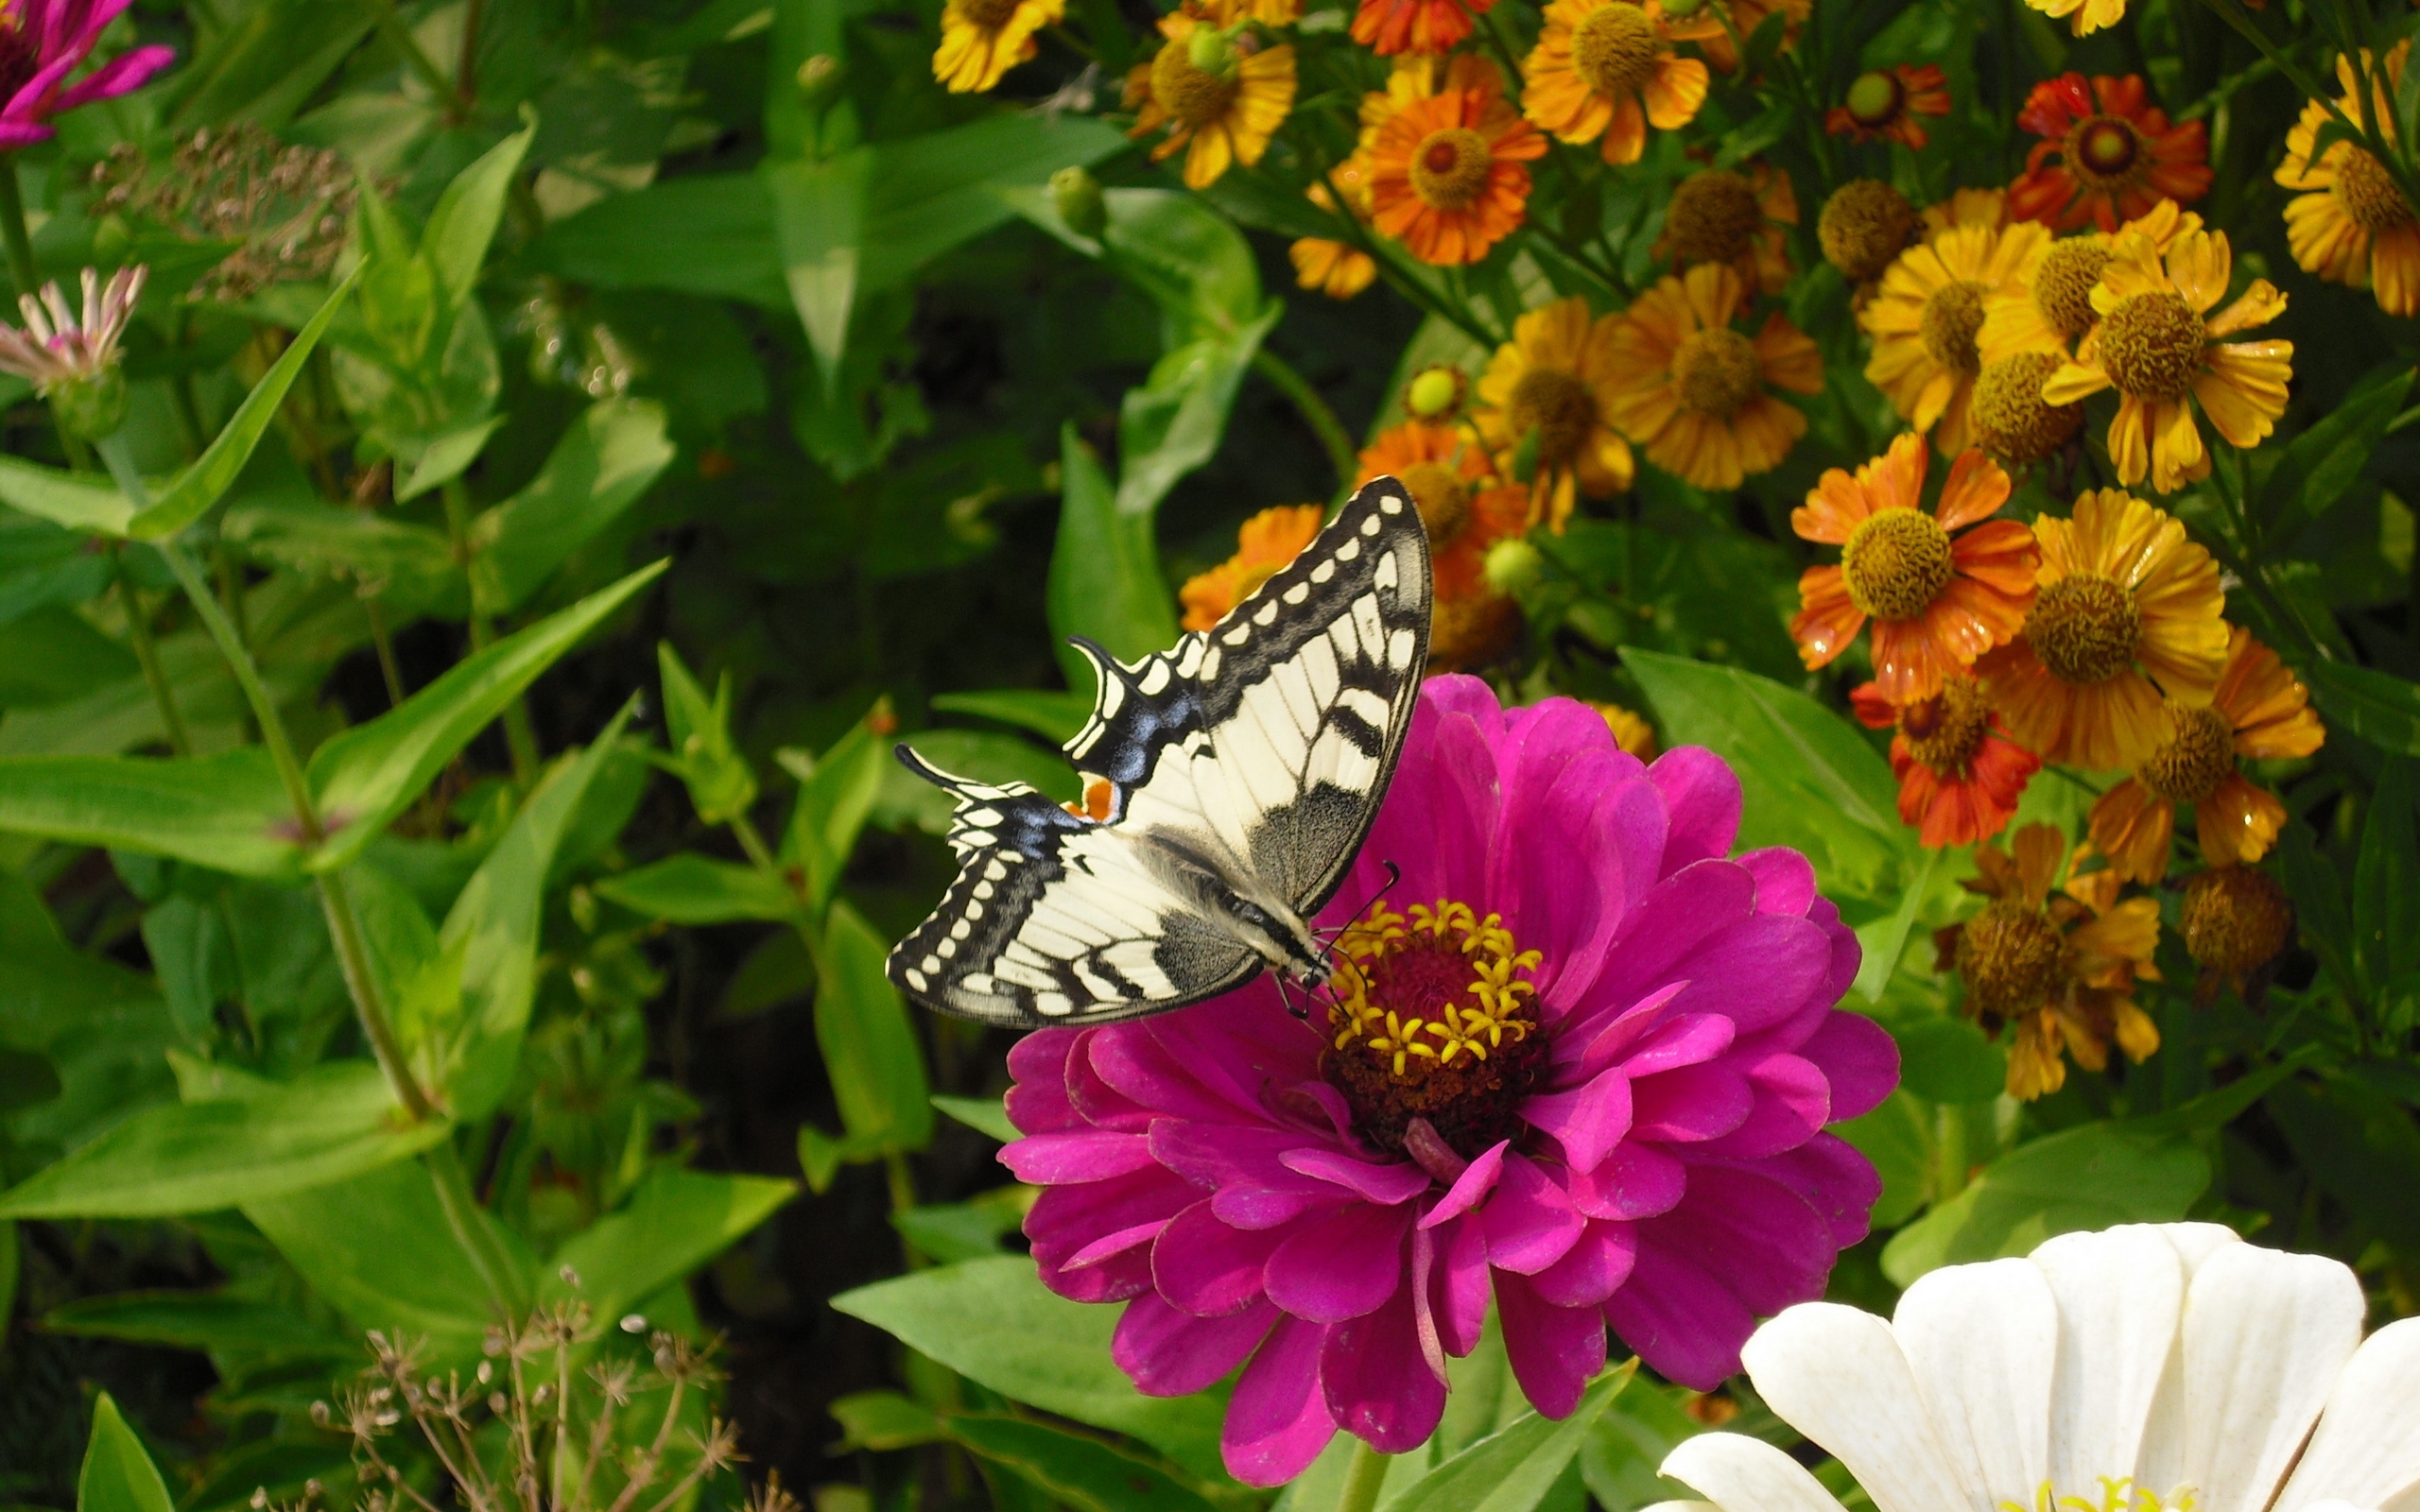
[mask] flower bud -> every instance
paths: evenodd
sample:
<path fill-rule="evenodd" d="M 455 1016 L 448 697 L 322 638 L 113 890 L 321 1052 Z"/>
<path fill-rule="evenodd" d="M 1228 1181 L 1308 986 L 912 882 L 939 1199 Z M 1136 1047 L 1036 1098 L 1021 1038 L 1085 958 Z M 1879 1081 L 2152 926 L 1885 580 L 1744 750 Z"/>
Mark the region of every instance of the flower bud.
<path fill-rule="evenodd" d="M 1237 54 L 1227 31 L 1199 26 L 1187 38 L 1187 60 L 1193 68 L 1202 73 L 1223 77 L 1232 74 Z"/>
<path fill-rule="evenodd" d="M 820 104 L 837 89 L 841 70 L 840 62 L 834 55 L 820 53 L 808 56 L 799 67 L 796 77 L 800 89 L 810 105 Z"/>
<path fill-rule="evenodd" d="M 96 442 L 115 434 L 125 421 L 129 404 L 127 387 L 117 366 L 112 364 L 89 376 L 65 380 L 51 386 L 47 394 L 63 427 L 82 439 Z"/>
<path fill-rule="evenodd" d="M 1463 405 L 1468 382 L 1460 369 L 1449 364 L 1436 364 L 1424 369 L 1414 375 L 1405 387 L 1404 405 L 1409 415 L 1425 421 L 1446 423 L 1455 419 Z"/>
<path fill-rule="evenodd" d="M 1870 126 L 1887 121 L 1897 108 L 1900 87 L 1890 75 L 1879 72 L 1868 72 L 1858 76 L 1850 86 L 1844 102 L 1852 117 L 1859 123 Z"/>
<path fill-rule="evenodd" d="M 1541 553 L 1524 538 L 1512 537 L 1496 541 L 1490 549 L 1483 562 L 1483 576 L 1490 588 L 1502 594 L 1517 595 L 1535 586 L 1543 575 L 1544 560 Z"/>
<path fill-rule="evenodd" d="M 1049 180 L 1049 189 L 1055 209 L 1069 230 L 1080 235 L 1097 241 L 1102 236 L 1106 226 L 1106 212 L 1101 185 L 1082 165 L 1069 165 L 1054 172 Z"/>

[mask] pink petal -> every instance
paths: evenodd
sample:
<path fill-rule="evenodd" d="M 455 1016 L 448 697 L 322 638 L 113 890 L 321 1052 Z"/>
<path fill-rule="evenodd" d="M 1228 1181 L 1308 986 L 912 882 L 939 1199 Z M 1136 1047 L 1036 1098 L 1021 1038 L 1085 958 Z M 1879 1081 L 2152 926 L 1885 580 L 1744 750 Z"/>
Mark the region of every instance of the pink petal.
<path fill-rule="evenodd" d="M 1485 1235 L 1475 1219 L 1463 1218 L 1433 1232 L 1436 1244 L 1435 1263 L 1430 1280 L 1429 1304 L 1445 1352 L 1457 1358 L 1466 1356 L 1476 1348 L 1482 1333 L 1490 1294 L 1490 1272 L 1485 1260 Z"/>
<path fill-rule="evenodd" d="M 1471 1210 L 1492 1192 L 1501 1172 L 1511 1142 L 1501 1141 L 1471 1160 L 1458 1180 L 1419 1222 L 1424 1228 L 1436 1227 Z"/>
<path fill-rule="evenodd" d="M 1139 1100 L 1117 1089 L 1100 1075 L 1100 1062 L 1122 1040 L 1138 1037 L 1133 1025 L 1108 1025 L 1092 1032 L 1069 1056 L 1065 1069 L 1065 1086 L 1070 1104 L 1079 1115 L 1096 1127 L 1140 1134 L 1148 1130 L 1157 1111 L 1182 1112 L 1149 1095 Z M 1174 1089 L 1153 1088 L 1150 1091 L 1174 1093 Z"/>
<path fill-rule="evenodd" d="M 1582 1169 L 1596 1165 L 1630 1131 L 1633 1110 L 1629 1079 L 1621 1068 L 1607 1070 L 1575 1090 L 1530 1097 L 1520 1107 L 1522 1120 L 1556 1139 L 1568 1164 Z"/>
<path fill-rule="evenodd" d="M 1567 1191 L 1576 1210 L 1592 1218 L 1628 1220 L 1651 1217 L 1671 1211 L 1684 1198 L 1687 1178 L 1687 1165 L 1665 1151 L 1633 1143 L 1618 1146 L 1592 1169 L 1574 1169 L 1567 1177 Z"/>
<path fill-rule="evenodd" d="M 1821 1068 L 1829 1084 L 1832 1120 L 1858 1118 L 1880 1105 L 1896 1086 L 1899 1078 L 1899 1054 L 1895 1041 L 1880 1025 L 1858 1013 L 1835 1010 L 1826 1014 L 1815 1034 L 1798 1048 L 1798 1054 Z"/>
<path fill-rule="evenodd" d="M 1829 1226 L 1834 1246 L 1844 1248 L 1867 1237 L 1871 1209 L 1881 1194 L 1881 1180 L 1867 1157 L 1839 1137 L 1825 1132 L 1785 1154 L 1757 1162 L 1756 1172 L 1796 1192 Z"/>
<path fill-rule="evenodd" d="M 1151 1242 L 1167 1227 L 1167 1220 L 1157 1220 L 1129 1227 L 1093 1241 L 1061 1263 L 1063 1269 L 1070 1271 L 1096 1266 Z"/>
<path fill-rule="evenodd" d="M 1145 1135 L 1095 1130 L 1030 1135 L 1007 1145 L 1000 1152 L 1000 1160 L 1022 1181 L 1045 1186 L 1100 1181 L 1155 1165 Z"/>
<path fill-rule="evenodd" d="M 1380 1310 L 1332 1328 L 1322 1350 L 1320 1375 L 1329 1412 L 1340 1427 L 1364 1439 L 1383 1453 L 1402 1453 L 1420 1447 L 1437 1428 L 1444 1405 L 1447 1384 L 1424 1357 L 1414 1317 L 1411 1287 L 1406 1285 Z"/>
<path fill-rule="evenodd" d="M 1831 1111 L 1830 1086 L 1818 1067 L 1795 1055 L 1773 1055 L 1749 1064 L 1745 1073 L 1755 1100 L 1753 1112 L 1738 1127 L 1693 1151 L 1693 1155 L 1747 1160 L 1764 1158 L 1801 1145 L 1827 1123 Z"/>
<path fill-rule="evenodd" d="M 164 45 L 141 46 L 118 57 L 67 89 L 59 98 L 55 110 L 61 112 L 88 103 L 126 94 L 139 87 L 174 61 L 174 51 Z"/>
<path fill-rule="evenodd" d="M 1607 1356 L 1604 1314 L 1597 1307 L 1558 1308 L 1538 1296 L 1529 1278 L 1497 1271 L 1495 1288 L 1508 1358 L 1525 1395 L 1542 1415 L 1553 1419 L 1567 1417 L 1577 1405 L 1588 1381 L 1602 1369 Z"/>
<path fill-rule="evenodd" d="M 1743 853 L 1737 860 L 1757 880 L 1756 908 L 1759 913 L 1803 917 L 1817 896 L 1817 882 L 1813 867 L 1805 854 L 1786 847 L 1772 847 Z"/>
<path fill-rule="evenodd" d="M 1741 1126 L 1754 1108 L 1754 1095 L 1744 1075 L 1721 1061 L 1686 1066 L 1633 1082 L 1634 1133 L 1636 1139 L 1690 1143 L 1714 1139 Z"/>
<path fill-rule="evenodd" d="M 1755 881 L 1743 868 L 1724 861 L 1703 861 L 1662 880 L 1624 922 L 1621 933 L 1588 1000 L 1591 1010 L 1626 1005 L 1669 981 L 1696 978 L 1699 954 L 1706 940 L 1727 925 L 1752 918 Z"/>
<path fill-rule="evenodd" d="M 1386 1205 L 1407 1202 L 1428 1189 L 1431 1178 L 1416 1166 L 1405 1161 L 1382 1164 L 1357 1159 L 1336 1150 L 1308 1146 L 1286 1152 L 1279 1160 L 1289 1171 L 1339 1186 L 1371 1202 Z"/>
<path fill-rule="evenodd" d="M 1319 1383 L 1319 1364 L 1326 1332 L 1325 1327 L 1281 1314 L 1239 1379 L 1229 1406 L 1222 1435 L 1222 1456 L 1228 1471 L 1250 1486 L 1277 1486 L 1300 1475 L 1333 1437 L 1336 1428 Z"/>
<path fill-rule="evenodd" d="M 1689 980 L 1689 988 L 1673 1004 L 1676 1011 L 1719 1013 L 1733 1020 L 1741 1033 L 1751 1033 L 1780 1021 L 1818 998 L 1824 988 L 1831 959 L 1831 942 L 1823 928 L 1804 919 L 1767 913 L 1737 920 L 1703 937 L 1671 973 Z"/>
<path fill-rule="evenodd" d="M 1113 1339 L 1113 1359 L 1146 1396 L 1183 1397 L 1215 1384 L 1250 1355 L 1280 1315 L 1266 1302 L 1223 1317 L 1204 1318 L 1188 1315 L 1149 1292 L 1128 1302 Z"/>
<path fill-rule="evenodd" d="M 1014 1081 L 1004 1101 L 1011 1122 L 1024 1133 L 1032 1134 L 1076 1127 L 1081 1123 L 1067 1097 L 1064 1081 L 1066 1059 L 1084 1031 L 1066 1029 L 1046 1029 L 1028 1034 L 1010 1047 L 1007 1066 Z"/>
<path fill-rule="evenodd" d="M 1712 1060 L 1730 1049 L 1737 1034 L 1735 1021 L 1720 1014 L 1676 1012 L 1664 1013 L 1651 1030 L 1638 1036 L 1619 1053 L 1619 1068 L 1630 1077 L 1640 1078 Z M 1593 1044 L 1583 1066 L 1599 1060 L 1600 1052 Z M 1626 1029 L 1633 1020 L 1627 1017 L 1616 1024 L 1616 1030 Z M 1611 1043 L 1615 1037 L 1613 1031 L 1599 1038 L 1599 1043 Z M 1688 984 L 1676 984 L 1672 996 L 1677 997 Z"/>
<path fill-rule="evenodd" d="M 1229 1315 L 1257 1304 L 1262 1298 L 1262 1275 L 1269 1257 L 1285 1238 L 1284 1232 L 1237 1229 L 1218 1220 L 1206 1199 L 1186 1209 L 1170 1221 L 1154 1245 L 1151 1259 L 1153 1283 L 1161 1296 L 1184 1313 L 1202 1317 Z"/>
<path fill-rule="evenodd" d="M 1404 1241 L 1413 1218 L 1412 1208 L 1356 1204 L 1331 1215 L 1306 1224 L 1273 1251 L 1263 1274 L 1268 1297 L 1288 1313 L 1321 1323 L 1334 1323 L 1371 1313 L 1404 1284 L 1407 1263 Z"/>
<path fill-rule="evenodd" d="M 1685 747 L 1665 752 L 1649 768 L 1649 777 L 1662 793 L 1670 813 L 1670 833 L 1663 859 L 1663 875 L 1669 876 L 1695 862 L 1726 857 L 1736 836 L 1742 807 L 1741 789 L 1736 775 L 1720 758 L 1702 747 Z"/>
<path fill-rule="evenodd" d="M 1543 1300 L 1561 1307 L 1597 1306 L 1622 1285 L 1631 1273 L 1637 1250 L 1636 1232 L 1631 1224 L 1616 1222 L 1589 1223 L 1584 1233 L 1564 1257 L 1530 1279 L 1538 1296 Z"/>
<path fill-rule="evenodd" d="M 1710 1390 L 1739 1369 L 1738 1350 L 1756 1324 L 1754 1317 L 1730 1292 L 1691 1264 L 1672 1257 L 1650 1240 L 1642 1239 L 1630 1280 L 1604 1303 L 1603 1314 L 1626 1348 L 1665 1377 L 1698 1390 Z"/>
<path fill-rule="evenodd" d="M 1532 1274 L 1560 1260 L 1577 1241 L 1585 1225 L 1563 1188 L 1547 1177 L 1537 1163 L 1523 1155 L 1508 1156 L 1500 1181 L 1477 1217 L 1487 1237 L 1489 1263 L 1497 1270 Z"/>
<path fill-rule="evenodd" d="M 1632 1049 L 1660 1028 L 1668 1017 L 1664 1010 L 1687 987 L 1685 980 L 1666 985 L 1628 1004 L 1609 1004 L 1605 1008 L 1583 1015 L 1573 1015 L 1561 1025 L 1554 1051 L 1559 1081 L 1566 1084 L 1590 1077 L 1626 1059 Z"/>

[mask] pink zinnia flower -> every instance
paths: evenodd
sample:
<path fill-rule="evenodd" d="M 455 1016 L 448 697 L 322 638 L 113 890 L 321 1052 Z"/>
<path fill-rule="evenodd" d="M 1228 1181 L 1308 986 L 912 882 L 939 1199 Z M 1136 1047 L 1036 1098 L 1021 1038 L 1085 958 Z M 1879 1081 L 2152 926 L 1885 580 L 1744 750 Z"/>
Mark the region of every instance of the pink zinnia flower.
<path fill-rule="evenodd" d="M 130 0 L 9 0 L 0 10 L 0 150 L 15 149 L 53 136 L 50 119 L 68 110 L 131 92 L 169 64 L 175 55 L 167 46 L 147 45 L 127 52 L 68 87 L 66 77 L 87 60 L 107 26 L 125 10 Z"/>
<path fill-rule="evenodd" d="M 1009 1114 L 1025 1134 L 1001 1158 L 1043 1192 L 1025 1225 L 1046 1284 L 1080 1301 L 1126 1301 L 1114 1354 L 1145 1393 L 1189 1394 L 1244 1366 L 1225 1420 L 1224 1458 L 1238 1479 L 1271 1486 L 1300 1473 L 1341 1427 L 1391 1453 L 1416 1448 L 1441 1420 L 1447 1357 L 1475 1348 L 1492 1292 L 1513 1372 L 1542 1413 L 1565 1416 L 1607 1359 L 1607 1327 L 1665 1376 L 1704 1389 L 1733 1372 L 1756 1317 L 1820 1296 L 1838 1250 L 1862 1238 L 1879 1182 L 1866 1160 L 1824 1126 L 1875 1108 L 1896 1082 L 1896 1048 L 1873 1022 L 1833 1008 L 1856 974 L 1859 949 L 1798 852 L 1775 849 L 1727 859 L 1741 809 L 1737 780 L 1704 749 L 1672 750 L 1649 767 L 1619 749 L 1600 714 L 1569 698 L 1505 711 L 1480 680 L 1446 676 L 1426 685 L 1399 771 L 1353 875 L 1319 923 L 1340 928 L 1335 1006 L 1297 1021 L 1269 977 L 1198 1007 L 1129 1023 L 1034 1032 L 1011 1051 Z M 1357 919 L 1392 861 L 1404 874 L 1392 895 Z"/>

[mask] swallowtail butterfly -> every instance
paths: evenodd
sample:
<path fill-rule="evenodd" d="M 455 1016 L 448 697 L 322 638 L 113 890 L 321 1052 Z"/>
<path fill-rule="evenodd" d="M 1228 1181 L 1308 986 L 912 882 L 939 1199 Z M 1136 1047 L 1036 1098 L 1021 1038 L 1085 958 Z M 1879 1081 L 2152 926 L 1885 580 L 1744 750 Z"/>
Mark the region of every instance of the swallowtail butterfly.
<path fill-rule="evenodd" d="M 936 911 L 890 955 L 889 975 L 912 997 L 942 1011 L 1015 1027 L 1108 1022 L 1177 1009 L 1238 986 L 1267 967 L 1314 988 L 1328 978 L 1325 952 L 1305 922 L 1335 894 L 1372 824 L 1405 743 L 1426 658 L 1432 585 L 1427 540 L 1409 492 L 1391 476 L 1364 486 L 1304 552 L 1210 628 L 1129 664 L 1079 639 L 1098 676 L 1097 704 L 1086 726 L 1065 747 L 1082 781 L 1083 801 L 1063 806 L 1023 784 L 988 785 L 939 772 L 901 744 L 900 761 L 957 798 L 949 838 L 962 868 Z"/>

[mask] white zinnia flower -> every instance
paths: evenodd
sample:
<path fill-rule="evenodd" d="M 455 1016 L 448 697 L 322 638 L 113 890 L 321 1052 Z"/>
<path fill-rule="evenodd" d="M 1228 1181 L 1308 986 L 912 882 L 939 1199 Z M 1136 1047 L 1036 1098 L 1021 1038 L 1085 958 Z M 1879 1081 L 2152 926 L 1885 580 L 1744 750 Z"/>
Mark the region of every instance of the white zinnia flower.
<path fill-rule="evenodd" d="M 1909 1287 L 1891 1321 L 1840 1304 L 1802 1303 L 1761 1327 L 1742 1353 L 1756 1390 L 1778 1415 L 1840 1459 L 1885 1512 L 2420 1512 L 2420 1318 L 2394 1323 L 2362 1341 L 2365 1297 L 2353 1271 L 2333 1260 L 2253 1246 L 2217 1225 L 2133 1226 L 2048 1240 L 2027 1258 L 1941 1268 Z M 1663 1472 L 1704 1494 L 1720 1512 L 1841 1512 L 1841 1503 L 1782 1450 L 1735 1434 L 1708 1434 L 1684 1442 L 1664 1462 Z M 1653 1512 L 1707 1512 L 1707 1503 L 1675 1503 Z"/>

